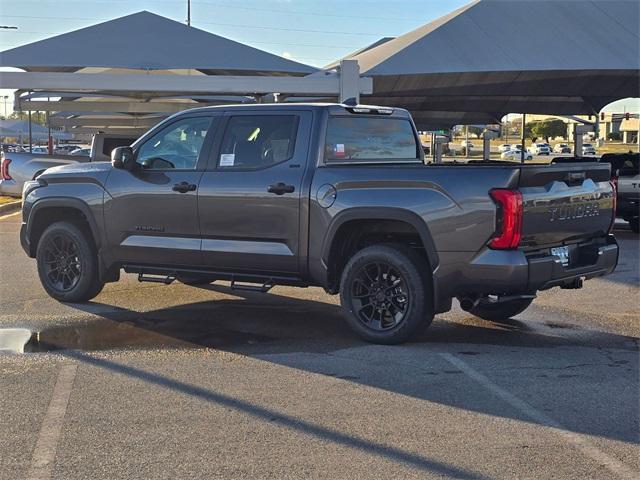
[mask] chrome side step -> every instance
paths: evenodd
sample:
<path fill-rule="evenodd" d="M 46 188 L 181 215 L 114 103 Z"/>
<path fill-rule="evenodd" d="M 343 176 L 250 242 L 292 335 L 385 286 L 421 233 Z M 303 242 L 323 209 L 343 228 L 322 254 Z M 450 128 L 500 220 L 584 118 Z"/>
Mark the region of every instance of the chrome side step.
<path fill-rule="evenodd" d="M 138 275 L 138 281 L 140 282 L 161 283 L 167 285 L 169 285 L 175 281 L 176 277 L 171 275 L 165 276 L 154 276 L 146 275 L 141 271 Z"/>

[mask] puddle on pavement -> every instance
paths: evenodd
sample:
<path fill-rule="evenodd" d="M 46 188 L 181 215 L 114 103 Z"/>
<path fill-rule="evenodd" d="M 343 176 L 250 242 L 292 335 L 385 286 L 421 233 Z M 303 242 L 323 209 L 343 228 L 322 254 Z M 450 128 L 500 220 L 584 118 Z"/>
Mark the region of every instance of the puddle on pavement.
<path fill-rule="evenodd" d="M 88 324 L 52 327 L 32 334 L 24 349 L 25 353 L 44 352 L 69 349 L 84 350 L 98 350 L 144 348 L 212 348 L 247 345 L 269 342 L 271 338 L 260 334 L 224 329 L 209 325 L 187 325 L 183 323 L 159 322 L 151 328 L 143 328 L 130 322 L 99 321 Z M 183 328 L 175 328 L 178 324 Z"/>

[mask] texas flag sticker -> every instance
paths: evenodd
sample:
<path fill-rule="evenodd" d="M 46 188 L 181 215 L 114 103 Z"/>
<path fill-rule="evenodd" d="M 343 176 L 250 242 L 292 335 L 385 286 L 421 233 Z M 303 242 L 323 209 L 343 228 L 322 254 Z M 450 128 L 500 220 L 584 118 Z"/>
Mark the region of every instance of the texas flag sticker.
<path fill-rule="evenodd" d="M 334 154 L 336 158 L 344 158 L 345 156 L 345 149 L 344 144 L 336 144 L 334 148 Z"/>

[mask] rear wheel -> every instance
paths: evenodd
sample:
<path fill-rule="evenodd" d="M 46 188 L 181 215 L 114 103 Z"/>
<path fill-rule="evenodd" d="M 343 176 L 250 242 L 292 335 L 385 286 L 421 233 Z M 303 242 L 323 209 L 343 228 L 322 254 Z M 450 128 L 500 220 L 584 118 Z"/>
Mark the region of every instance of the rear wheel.
<path fill-rule="evenodd" d="M 341 302 L 348 323 L 352 330 L 364 339 L 372 343 L 393 344 L 404 342 L 413 335 L 429 326 L 434 316 L 431 281 L 427 262 L 414 251 L 399 245 L 375 245 L 359 251 L 350 259 L 343 272 L 341 280 Z"/>
<path fill-rule="evenodd" d="M 524 299 L 519 299 L 496 303 L 494 304 L 479 304 L 468 311 L 469 313 L 486 320 L 502 321 L 507 320 L 523 312 L 529 307 L 533 300 L 533 298 L 528 298 Z"/>
<path fill-rule="evenodd" d="M 51 225 L 44 231 L 39 240 L 36 254 L 38 273 L 43 287 L 50 296 L 60 301 L 71 302 L 83 302 L 91 299 L 98 295 L 105 284 L 99 280 L 98 261 L 94 246 L 82 229 L 70 222 L 58 222 Z"/>

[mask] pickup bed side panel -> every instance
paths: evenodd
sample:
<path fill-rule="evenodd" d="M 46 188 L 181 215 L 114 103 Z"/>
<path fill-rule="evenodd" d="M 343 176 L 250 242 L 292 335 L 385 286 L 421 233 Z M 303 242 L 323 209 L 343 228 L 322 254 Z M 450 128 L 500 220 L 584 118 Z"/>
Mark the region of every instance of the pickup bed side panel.
<path fill-rule="evenodd" d="M 415 229 L 428 233 L 437 258 L 449 252 L 453 255 L 472 256 L 484 247 L 493 234 L 495 227 L 495 206 L 487 192 L 492 188 L 514 188 L 518 180 L 518 169 L 511 167 L 471 167 L 457 168 L 449 166 L 386 166 L 344 165 L 317 168 L 313 181 L 311 196 L 310 219 L 309 266 L 313 281 L 325 285 L 327 268 L 326 259 L 338 224 L 342 222 L 349 211 L 367 210 L 367 218 L 371 218 L 371 212 L 379 211 L 382 219 L 386 219 L 389 212 L 407 212 L 394 218 L 403 221 L 408 218 L 416 218 L 424 227 Z M 316 197 L 320 187 L 329 184 L 336 189 L 336 201 L 326 209 Z M 430 254 L 431 268 L 436 271 L 440 268 L 439 261 L 435 264 Z M 348 218 L 357 219 L 356 212 Z"/>

